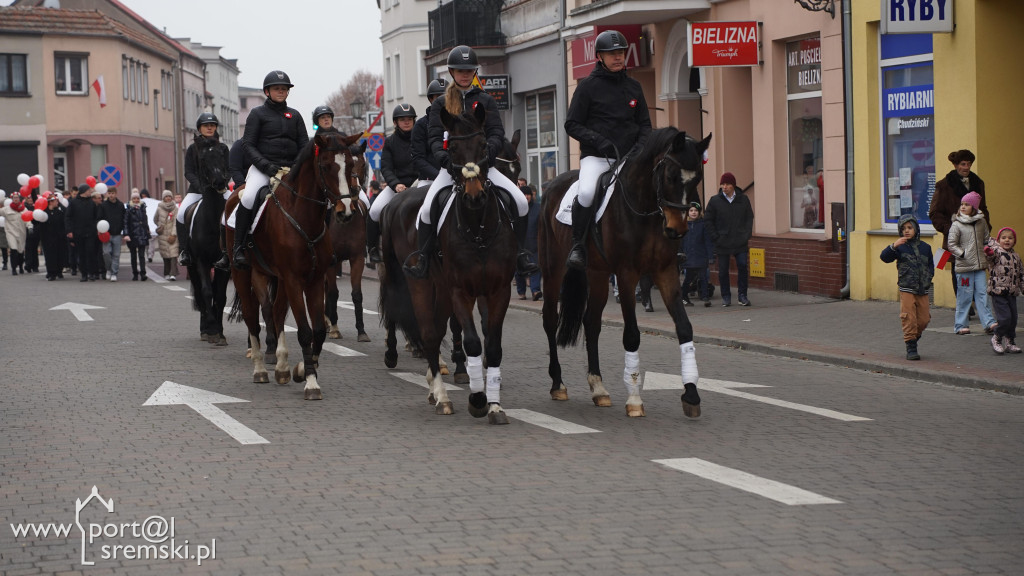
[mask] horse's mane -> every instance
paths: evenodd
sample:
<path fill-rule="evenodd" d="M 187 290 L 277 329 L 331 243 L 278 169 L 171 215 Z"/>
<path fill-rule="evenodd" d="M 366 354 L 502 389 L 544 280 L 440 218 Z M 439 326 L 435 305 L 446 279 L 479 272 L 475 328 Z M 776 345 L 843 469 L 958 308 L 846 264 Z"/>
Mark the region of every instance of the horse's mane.
<path fill-rule="evenodd" d="M 469 133 L 470 132 L 480 128 L 475 117 L 469 113 L 463 112 L 452 116 L 455 124 L 452 128 L 459 127 L 465 127 Z"/>
<path fill-rule="evenodd" d="M 310 138 L 298 155 L 290 171 L 296 175 L 304 164 L 309 161 L 313 154 L 315 143 L 315 135 L 314 138 Z M 337 134 L 341 134 L 336 130 L 332 128 L 330 129 L 320 129 L 326 132 L 332 132 Z"/>
<path fill-rule="evenodd" d="M 663 152 L 675 137 L 679 134 L 679 130 L 675 127 L 669 126 L 670 127 L 660 128 L 652 131 L 642 150 L 635 159 L 635 165 L 646 165 L 652 162 L 657 155 Z"/>

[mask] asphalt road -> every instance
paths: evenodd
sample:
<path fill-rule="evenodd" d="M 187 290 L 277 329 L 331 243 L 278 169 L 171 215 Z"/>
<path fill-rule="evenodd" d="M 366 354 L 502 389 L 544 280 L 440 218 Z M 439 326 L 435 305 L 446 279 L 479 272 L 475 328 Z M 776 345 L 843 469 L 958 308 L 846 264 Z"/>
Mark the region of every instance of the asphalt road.
<path fill-rule="evenodd" d="M 588 574 L 1019 574 L 1024 557 L 1024 397 L 923 382 L 715 346 L 698 345 L 703 417 L 687 420 L 680 406 L 678 343 L 645 333 L 640 350 L 647 418 L 625 417 L 620 329 L 606 326 L 601 343 L 604 375 L 614 406 L 597 409 L 588 398 L 583 348 L 562 351 L 569 402 L 550 401 L 546 346 L 538 314 L 511 309 L 505 328 L 502 402 L 513 423 L 495 427 L 466 413 L 466 390 L 451 391 L 457 414 L 437 417 L 426 401 L 425 364 L 403 352 L 394 371 L 383 366 L 383 334 L 373 313 L 366 316 L 372 343 L 357 343 L 350 310 L 341 310 L 343 339 L 321 357 L 322 402 L 303 402 L 301 385 L 252 384 L 242 324 L 228 325 L 229 347 L 215 348 L 198 340 L 198 317 L 190 308 L 184 283 L 109 283 L 47 282 L 40 276 L 0 276 L 2 381 L 0 464 L 0 572 L 7 574 Z M 59 306 L 70 302 L 95 306 L 84 321 Z M 192 388 L 232 397 L 212 408 Z M 66 535 L 32 533 L 53 523 L 68 528 Z M 367 282 L 365 302 L 376 303 L 376 282 Z M 161 404 L 189 397 L 198 407 Z M 294 334 L 288 334 L 293 359 L 299 356 Z"/>

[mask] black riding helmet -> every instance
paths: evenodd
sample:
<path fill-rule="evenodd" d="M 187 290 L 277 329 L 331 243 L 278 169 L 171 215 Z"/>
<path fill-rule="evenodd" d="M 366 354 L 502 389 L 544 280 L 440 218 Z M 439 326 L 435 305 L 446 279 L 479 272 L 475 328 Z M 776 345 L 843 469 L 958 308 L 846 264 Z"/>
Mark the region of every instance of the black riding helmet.
<path fill-rule="evenodd" d="M 312 115 L 312 121 L 315 126 L 319 118 L 324 115 L 328 115 L 333 118 L 335 115 L 333 109 L 326 105 L 322 105 L 315 108 Z"/>
<path fill-rule="evenodd" d="M 289 88 L 293 87 L 289 77 L 285 72 L 278 70 L 274 70 L 266 75 L 263 84 L 263 90 L 265 90 L 272 86 L 279 85 L 283 85 Z"/>
<path fill-rule="evenodd" d="M 475 51 L 467 45 L 459 45 L 452 49 L 449 54 L 447 60 L 447 65 L 449 69 L 462 70 L 476 70 L 479 66 L 478 59 Z"/>
<path fill-rule="evenodd" d="M 599 53 L 602 52 L 628 49 L 628 43 L 623 35 L 619 32 L 615 30 L 606 30 L 599 34 L 595 42 L 595 52 Z"/>
<path fill-rule="evenodd" d="M 432 96 L 438 96 L 445 93 L 447 86 L 447 81 L 442 78 L 437 78 L 439 79 L 432 80 L 428 86 L 427 91 L 427 95 L 428 99 Z"/>
<path fill-rule="evenodd" d="M 200 129 L 201 125 L 206 124 L 216 124 L 219 128 L 219 122 L 218 118 L 214 114 L 207 112 L 203 112 L 198 116 L 196 123 L 196 130 Z"/>
<path fill-rule="evenodd" d="M 415 119 L 417 116 L 416 112 L 413 106 L 404 103 L 396 106 L 393 111 L 392 117 L 393 121 L 397 121 L 400 118 L 411 118 Z"/>

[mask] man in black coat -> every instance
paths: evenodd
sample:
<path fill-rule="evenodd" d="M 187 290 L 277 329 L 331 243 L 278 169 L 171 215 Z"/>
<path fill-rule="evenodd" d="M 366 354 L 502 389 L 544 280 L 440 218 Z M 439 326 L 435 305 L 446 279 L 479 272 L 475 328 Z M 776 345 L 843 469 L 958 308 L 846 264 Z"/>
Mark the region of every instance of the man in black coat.
<path fill-rule="evenodd" d="M 68 231 L 67 236 L 74 246 L 78 261 L 78 268 L 81 273 L 80 283 L 98 279 L 98 263 L 97 259 L 99 242 L 97 234 L 96 224 L 100 219 L 99 209 L 92 199 L 93 190 L 87 185 L 83 184 L 79 188 L 79 194 L 70 202 L 66 212 L 66 227 Z"/>
<path fill-rule="evenodd" d="M 705 213 L 707 229 L 714 243 L 717 256 L 719 279 L 724 308 L 731 305 L 731 295 L 729 271 L 730 255 L 736 259 L 738 301 L 743 306 L 751 305 L 747 297 L 748 281 L 748 243 L 752 235 L 754 216 L 750 202 L 744 193 L 737 193 L 735 177 L 731 172 L 724 172 L 720 180 L 720 192 L 709 200 Z"/>
<path fill-rule="evenodd" d="M 105 200 L 100 205 L 100 219 L 108 221 L 110 237 L 109 241 L 102 244 L 102 253 L 109 280 L 116 283 L 119 269 L 119 263 L 126 208 L 124 203 L 119 200 L 116 187 L 108 187 Z"/>

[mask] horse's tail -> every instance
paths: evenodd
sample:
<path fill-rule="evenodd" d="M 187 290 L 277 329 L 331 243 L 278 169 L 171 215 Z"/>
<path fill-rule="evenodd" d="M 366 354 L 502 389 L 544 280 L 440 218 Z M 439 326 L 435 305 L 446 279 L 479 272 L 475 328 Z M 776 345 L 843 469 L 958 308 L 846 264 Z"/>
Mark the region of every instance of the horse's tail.
<path fill-rule="evenodd" d="M 228 315 L 228 320 L 232 322 L 240 322 L 244 320 L 241 309 L 241 300 L 239 295 L 237 292 L 234 294 L 234 298 L 232 302 L 230 311 Z"/>
<path fill-rule="evenodd" d="M 379 299 L 380 320 L 381 326 L 386 327 L 392 323 L 400 329 L 407 340 L 414 346 L 421 350 L 423 344 L 418 323 L 415 315 L 407 279 L 397 258 L 393 251 L 387 250 L 384 255 L 383 270 Z"/>
<path fill-rule="evenodd" d="M 589 293 L 588 277 L 586 271 L 577 270 L 569 268 L 565 273 L 561 286 L 557 324 L 556 342 L 560 347 L 575 346 L 578 341 L 588 300 Z"/>

